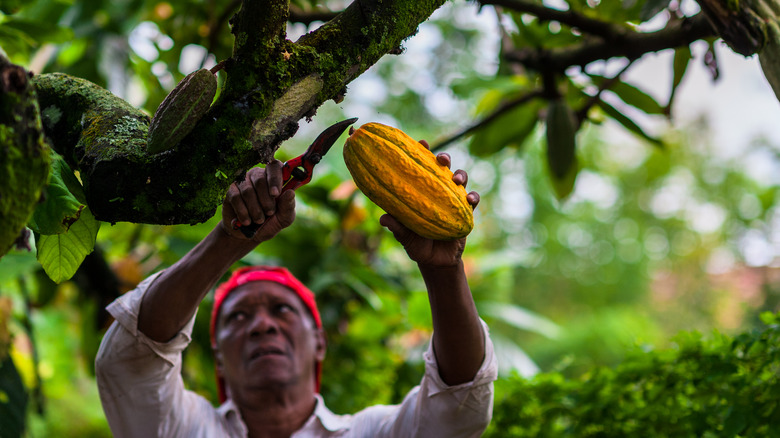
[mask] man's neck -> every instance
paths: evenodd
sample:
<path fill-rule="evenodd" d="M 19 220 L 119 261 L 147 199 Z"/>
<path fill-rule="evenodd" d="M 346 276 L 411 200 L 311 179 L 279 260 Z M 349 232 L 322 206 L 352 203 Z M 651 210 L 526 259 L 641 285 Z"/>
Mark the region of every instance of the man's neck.
<path fill-rule="evenodd" d="M 247 426 L 249 438 L 287 438 L 302 427 L 313 413 L 316 405 L 316 401 L 313 391 L 307 396 L 296 395 L 287 393 L 265 392 L 256 393 L 234 400 L 245 424 Z"/>

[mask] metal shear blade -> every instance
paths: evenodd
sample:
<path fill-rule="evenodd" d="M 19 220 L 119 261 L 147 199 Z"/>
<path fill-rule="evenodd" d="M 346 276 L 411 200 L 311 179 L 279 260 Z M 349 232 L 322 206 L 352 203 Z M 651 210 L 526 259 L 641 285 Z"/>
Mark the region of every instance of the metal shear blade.
<path fill-rule="evenodd" d="M 283 164 L 282 173 L 283 186 L 281 192 L 282 193 L 289 190 L 294 190 L 306 184 L 311 181 L 314 166 L 318 164 L 335 143 L 344 131 L 358 119 L 356 118 L 351 118 L 332 125 L 323 131 L 307 149 L 303 154 L 287 161 Z M 244 235 L 251 238 L 261 228 L 263 224 L 251 224 L 243 227 L 235 218 L 232 222 L 233 229 L 240 229 Z"/>

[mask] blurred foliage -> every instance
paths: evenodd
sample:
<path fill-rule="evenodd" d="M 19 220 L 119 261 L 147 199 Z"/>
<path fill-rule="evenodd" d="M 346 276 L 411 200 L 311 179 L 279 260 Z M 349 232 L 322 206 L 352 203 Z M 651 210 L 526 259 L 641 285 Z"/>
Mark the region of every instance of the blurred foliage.
<path fill-rule="evenodd" d="M 496 422 L 490 432 L 499 437 L 517 425 L 595 433 L 601 422 L 618 418 L 599 408 L 631 400 L 616 410 L 626 417 L 643 412 L 644 393 L 623 397 L 631 384 L 652 386 L 655 396 L 674 404 L 676 390 L 660 390 L 660 380 L 650 380 L 666 369 L 668 375 L 690 380 L 711 371 L 707 365 L 736 364 L 729 352 L 774 333 L 726 337 L 758 326 L 761 311 L 778 311 L 780 270 L 756 248 L 773 248 L 776 255 L 779 215 L 777 182 L 763 178 L 740 159 L 723 159 L 712 148 L 706 123 L 672 130 L 665 121 L 689 63 L 695 60 L 687 47 L 678 49 L 669 68 L 674 78 L 667 103 L 658 102 L 637 84 L 631 84 L 598 66 L 568 70 L 555 76 L 556 97 L 564 100 L 581 117 L 576 136 L 577 177 L 565 202 L 558 199 L 550 180 L 544 125 L 547 98 L 541 73 L 512 63 L 501 52 L 529 48 L 567 47 L 586 37 L 561 25 L 531 15 L 449 1 L 404 45 L 404 54 L 386 57 L 349 86 L 344 102 L 324 104 L 276 156 L 282 160 L 299 154 L 321 129 L 345 117 L 389 123 L 452 154 L 454 166 L 468 170 L 471 187 L 483 196 L 464 259 L 478 310 L 490 326 L 504 378 L 497 382 Z M 422 375 L 421 355 L 430 337 L 430 315 L 424 286 L 413 264 L 378 224 L 381 211 L 357 192 L 335 147 L 318 167 L 312 183 L 298 191 L 298 219 L 275 239 L 262 245 L 240 263 L 287 266 L 317 293 L 329 344 L 322 390 L 329 407 L 339 414 L 355 411 L 372 403 L 397 403 Z M 92 364 L 102 334 L 110 321 L 102 308 L 146 276 L 174 263 L 214 227 L 215 219 L 196 226 L 104 225 L 97 231 L 96 250 L 87 256 L 72 279 L 57 285 L 43 271 L 34 254 L 16 251 L 0 260 L 0 436 L 17 436 L 26 425 L 27 436 L 110 436 L 97 396 Z M 0 2 L 0 44 L 11 60 L 36 72 L 62 71 L 98 83 L 150 113 L 182 76 L 230 56 L 232 41 L 228 20 L 240 2 L 34 0 L 29 2 Z M 680 20 L 679 2 L 567 1 L 573 11 L 629 29 L 653 17 Z M 208 338 L 209 297 L 203 302 L 186 352 L 183 373 L 188 387 L 216 402 L 213 361 Z M 729 394 L 752 394 L 754 373 L 717 371 L 729 382 Z M 746 155 L 777 167 L 777 146 L 757 140 Z M 694 403 L 709 387 L 712 397 L 727 397 L 708 386 L 677 382 Z M 325 5 L 339 11 L 348 1 L 295 1 L 296 6 L 309 12 Z M 675 332 L 717 328 L 721 334 L 706 342 L 684 334 L 670 342 Z M 293 40 L 320 24 L 289 23 L 289 36 Z M 694 363 L 688 353 L 707 352 L 708 362 Z M 712 420 L 728 420 L 724 411 L 713 411 Z M 652 420 L 649 413 L 624 427 Z M 623 60 L 621 74 L 633 64 Z M 524 380 L 541 370 L 537 380 Z"/>
<path fill-rule="evenodd" d="M 597 367 L 575 379 L 568 379 L 558 373 L 543 373 L 529 380 L 516 376 L 505 380 L 497 397 L 493 420 L 484 437 L 622 437 L 626 436 L 729 437 L 741 436 L 760 437 L 774 436 L 780 421 L 780 406 L 777 402 L 777 392 L 780 387 L 780 328 L 778 315 L 766 312 L 763 317 L 768 326 L 732 337 L 717 333 L 705 340 L 698 332 L 682 332 L 674 338 L 674 349 L 634 351 L 616 368 Z"/>

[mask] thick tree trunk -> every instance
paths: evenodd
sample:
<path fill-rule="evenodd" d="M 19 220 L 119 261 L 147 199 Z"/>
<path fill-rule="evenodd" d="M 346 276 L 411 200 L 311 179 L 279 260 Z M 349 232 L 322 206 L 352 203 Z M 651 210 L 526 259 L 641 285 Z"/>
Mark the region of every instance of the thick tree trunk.
<path fill-rule="evenodd" d="M 258 162 L 268 162 L 282 141 L 295 134 L 300 118 L 313 115 L 318 107 L 327 100 L 343 97 L 347 84 L 414 33 L 421 22 L 443 4 L 444 0 L 356 0 L 339 16 L 295 42 L 288 40 L 285 33 L 289 1 L 245 0 L 241 9 L 231 20 L 235 40 L 233 56 L 225 62 L 227 81 L 217 101 L 189 135 L 170 150 L 154 155 L 147 154 L 145 148 L 149 121 L 147 117 L 110 93 L 86 81 L 60 74 L 42 75 L 35 78 L 46 134 L 72 167 L 79 169 L 90 208 L 98 219 L 109 222 L 125 221 L 157 224 L 198 223 L 212 217 L 229 184 Z"/>

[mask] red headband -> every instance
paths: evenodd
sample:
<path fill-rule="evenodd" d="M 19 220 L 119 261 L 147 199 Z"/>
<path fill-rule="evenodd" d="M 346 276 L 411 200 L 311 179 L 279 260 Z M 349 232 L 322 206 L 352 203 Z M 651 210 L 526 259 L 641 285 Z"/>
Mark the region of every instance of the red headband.
<path fill-rule="evenodd" d="M 253 266 L 241 268 L 235 271 L 227 281 L 218 286 L 215 293 L 210 325 L 210 334 L 212 345 L 216 345 L 215 338 L 217 320 L 221 306 L 229 294 L 238 287 L 252 281 L 272 281 L 287 287 L 296 293 L 310 312 L 317 328 L 322 328 L 321 318 L 316 303 L 314 294 L 286 269 L 280 267 Z M 218 394 L 220 403 L 224 402 L 226 398 L 223 379 L 218 376 L 217 381 Z M 315 367 L 315 377 L 316 391 L 319 392 L 321 379 L 321 362 L 316 362 Z"/>

